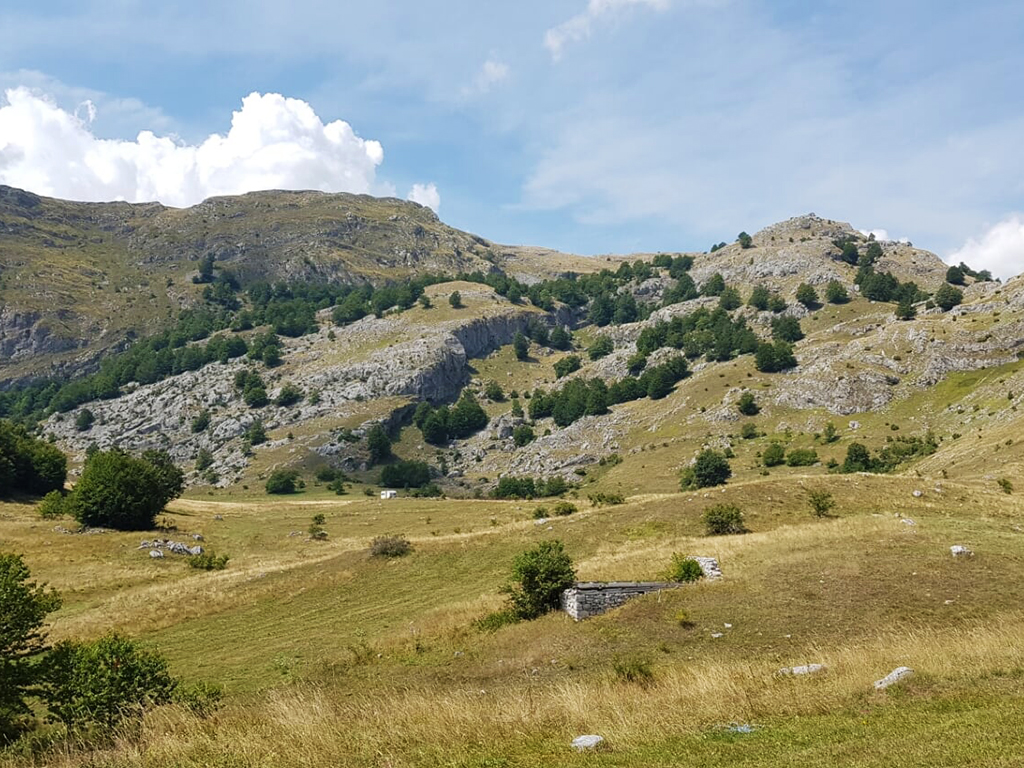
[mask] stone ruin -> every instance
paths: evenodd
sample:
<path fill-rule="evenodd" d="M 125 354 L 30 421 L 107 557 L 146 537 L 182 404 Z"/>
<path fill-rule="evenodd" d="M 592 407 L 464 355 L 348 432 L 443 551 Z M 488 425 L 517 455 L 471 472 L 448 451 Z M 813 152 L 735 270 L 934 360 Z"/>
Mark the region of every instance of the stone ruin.
<path fill-rule="evenodd" d="M 678 582 L 578 582 L 561 594 L 560 601 L 561 608 L 576 621 L 602 614 L 624 604 L 635 597 L 668 589 L 675 589 L 686 585 Z M 706 579 L 712 581 L 722 579 L 722 574 L 716 558 L 695 556 L 690 558 L 699 563 Z"/>

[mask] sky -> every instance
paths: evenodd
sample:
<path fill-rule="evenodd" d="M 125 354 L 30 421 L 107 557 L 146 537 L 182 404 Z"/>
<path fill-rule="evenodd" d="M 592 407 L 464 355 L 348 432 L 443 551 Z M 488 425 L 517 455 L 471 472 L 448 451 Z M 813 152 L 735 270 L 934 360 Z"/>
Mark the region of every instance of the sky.
<path fill-rule="evenodd" d="M 401 197 L 429 206 L 447 223 L 499 242 L 540 245 L 581 254 L 698 250 L 809 211 L 934 251 L 943 258 L 1007 277 L 1024 271 L 1024 8 L 1020 0 L 863 0 L 859 2 L 775 0 L 526 0 L 509 4 L 461 0 L 347 2 L 234 0 L 157 4 L 132 0 L 5 0 L 0 6 L 0 182 L 48 195 L 83 200 L 155 200 L 182 207 L 210 196 L 270 188 L 307 188 Z"/>

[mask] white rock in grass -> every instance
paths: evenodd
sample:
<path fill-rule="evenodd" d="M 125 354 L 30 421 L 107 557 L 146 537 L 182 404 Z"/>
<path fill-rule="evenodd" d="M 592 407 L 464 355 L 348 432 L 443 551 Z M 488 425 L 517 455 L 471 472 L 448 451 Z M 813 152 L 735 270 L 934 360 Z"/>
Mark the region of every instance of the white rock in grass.
<path fill-rule="evenodd" d="M 164 553 L 160 550 L 152 550 L 148 553 L 150 557 L 156 559 L 164 557 Z"/>
<path fill-rule="evenodd" d="M 582 735 L 573 739 L 571 743 L 572 748 L 578 751 L 583 751 L 596 749 L 605 741 L 603 737 L 599 735 Z"/>
<path fill-rule="evenodd" d="M 910 668 L 905 666 L 900 666 L 895 669 L 885 677 L 875 682 L 874 686 L 876 690 L 883 690 L 896 683 L 912 675 L 914 671 Z"/>
<path fill-rule="evenodd" d="M 825 666 L 819 663 L 811 663 L 813 664 L 801 665 L 787 668 L 783 668 L 778 671 L 778 675 L 789 676 L 800 676 L 814 674 L 824 670 Z"/>
<path fill-rule="evenodd" d="M 973 556 L 974 552 L 967 547 L 962 545 L 954 545 L 950 547 L 951 554 L 955 557 L 968 557 Z"/>

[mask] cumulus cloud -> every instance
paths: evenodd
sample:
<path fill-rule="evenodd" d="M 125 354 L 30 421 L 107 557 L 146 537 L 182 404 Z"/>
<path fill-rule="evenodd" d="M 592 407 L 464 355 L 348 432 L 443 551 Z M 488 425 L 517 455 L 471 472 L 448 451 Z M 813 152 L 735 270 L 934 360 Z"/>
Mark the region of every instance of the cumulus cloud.
<path fill-rule="evenodd" d="M 867 237 L 874 235 L 875 239 L 881 241 L 888 241 L 890 238 L 887 230 L 883 229 L 878 229 L 866 230 L 862 229 L 858 230 L 863 236 Z"/>
<path fill-rule="evenodd" d="M 600 19 L 628 7 L 635 6 L 646 6 L 658 10 L 665 10 L 669 5 L 669 0 L 588 0 L 586 9 L 561 24 L 546 31 L 544 44 L 556 61 L 560 58 L 566 45 L 584 40 L 590 36 L 593 24 Z"/>
<path fill-rule="evenodd" d="M 406 199 L 432 209 L 437 214 L 441 201 L 439 191 L 434 183 L 425 184 L 414 184 Z"/>
<path fill-rule="evenodd" d="M 950 264 L 966 263 L 975 270 L 987 269 L 996 277 L 1005 279 L 1024 272 L 1024 215 L 1014 214 L 988 229 L 980 238 L 971 238 L 960 248 L 950 253 L 946 260 Z"/>
<path fill-rule="evenodd" d="M 6 104 L 0 107 L 0 182 L 47 195 L 89 201 L 121 199 L 132 202 L 156 200 L 172 206 L 188 206 L 214 195 L 236 194 L 261 189 L 302 189 L 370 193 L 376 190 L 376 169 L 384 159 L 381 143 L 358 137 L 348 123 L 338 120 L 324 124 L 308 103 L 276 94 L 252 93 L 243 99 L 241 109 L 233 113 L 228 133 L 212 135 L 196 146 L 144 129 L 134 141 L 100 139 L 92 131 L 92 121 L 97 118 L 96 105 L 91 102 L 71 113 L 23 86 L 6 90 Z"/>

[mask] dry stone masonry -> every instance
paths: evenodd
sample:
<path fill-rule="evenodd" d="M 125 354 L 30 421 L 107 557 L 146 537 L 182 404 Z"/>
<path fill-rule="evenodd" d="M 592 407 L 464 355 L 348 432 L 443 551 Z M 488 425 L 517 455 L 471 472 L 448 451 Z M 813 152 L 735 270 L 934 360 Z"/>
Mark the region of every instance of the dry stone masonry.
<path fill-rule="evenodd" d="M 668 582 L 577 582 L 573 587 L 564 591 L 561 596 L 561 608 L 577 621 L 601 614 L 619 606 L 636 597 L 646 594 L 679 587 L 683 584 Z"/>

